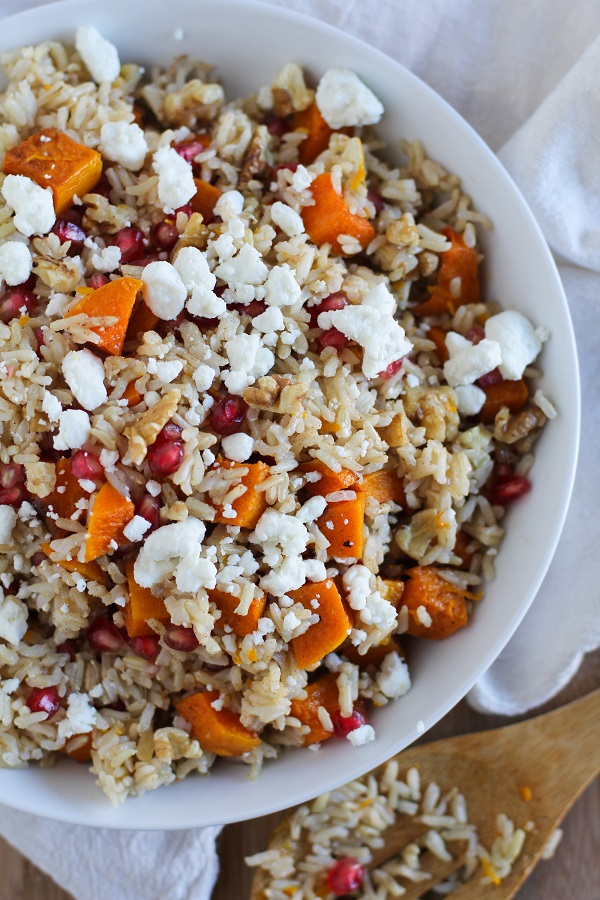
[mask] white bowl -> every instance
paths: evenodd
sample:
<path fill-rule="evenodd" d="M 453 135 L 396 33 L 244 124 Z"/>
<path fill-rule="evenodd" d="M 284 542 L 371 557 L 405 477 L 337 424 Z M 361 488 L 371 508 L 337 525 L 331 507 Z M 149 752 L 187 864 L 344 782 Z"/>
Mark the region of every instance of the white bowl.
<path fill-rule="evenodd" d="M 444 643 L 421 641 L 412 658 L 413 689 L 402 699 L 372 714 L 377 740 L 357 750 L 347 742 L 330 741 L 318 752 L 295 750 L 266 765 L 258 781 L 248 781 L 246 766 L 221 763 L 208 778 L 195 777 L 126 802 L 120 809 L 112 808 L 85 768 L 61 760 L 54 768 L 0 771 L 0 800 L 9 806 L 64 821 L 115 828 L 170 829 L 238 821 L 266 814 L 304 801 L 363 774 L 415 740 L 453 707 L 467 692 L 502 650 L 528 609 L 550 564 L 565 519 L 576 465 L 580 410 L 577 356 L 567 304 L 553 260 L 535 220 L 513 182 L 484 142 L 450 106 L 410 72 L 369 46 L 322 23 L 251 0 L 105 0 L 101 3 L 68 0 L 2 20 L 0 51 L 53 38 L 72 42 L 76 25 L 94 25 L 119 47 L 122 62 L 165 63 L 184 52 L 214 63 L 230 98 L 243 95 L 269 82 L 287 61 L 295 61 L 317 79 L 327 67 L 352 67 L 384 103 L 386 112 L 380 128 L 392 156 L 399 137 L 422 140 L 429 155 L 460 176 L 476 207 L 491 217 L 495 227 L 485 238 L 487 296 L 522 311 L 536 323 L 546 325 L 554 335 L 543 352 L 543 387 L 561 413 L 537 443 L 532 492 L 510 510 L 507 535 L 498 557 L 497 576 L 469 626 Z M 183 41 L 175 38 L 177 28 L 183 28 Z"/>

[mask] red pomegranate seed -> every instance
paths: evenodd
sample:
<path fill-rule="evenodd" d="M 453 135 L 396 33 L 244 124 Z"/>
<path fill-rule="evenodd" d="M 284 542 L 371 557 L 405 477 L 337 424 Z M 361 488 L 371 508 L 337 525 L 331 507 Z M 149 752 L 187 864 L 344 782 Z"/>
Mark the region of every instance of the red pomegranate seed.
<path fill-rule="evenodd" d="M 363 865 L 354 857 L 346 857 L 339 860 L 332 866 L 327 875 L 327 883 L 330 890 L 337 896 L 343 896 L 359 889 L 363 883 L 365 872 Z"/>
<path fill-rule="evenodd" d="M 160 222 L 155 228 L 154 233 L 154 238 L 157 248 L 162 251 L 170 252 L 178 241 L 179 237 L 179 233 L 175 223 L 172 221 L 165 221 Z"/>
<path fill-rule="evenodd" d="M 182 428 L 174 423 L 168 422 L 159 433 L 156 439 L 156 442 L 164 442 L 181 441 Z"/>
<path fill-rule="evenodd" d="M 145 493 L 135 506 L 135 515 L 140 516 L 150 523 L 150 529 L 145 534 L 158 528 L 160 519 L 160 504 L 158 499 L 147 493 Z"/>
<path fill-rule="evenodd" d="M 497 368 L 484 375 L 476 381 L 478 385 L 483 388 L 491 386 L 500 383 L 504 380 L 498 368 Z"/>
<path fill-rule="evenodd" d="M 370 202 L 374 205 L 375 209 L 375 216 L 379 215 L 382 211 L 384 207 L 384 201 L 381 195 L 376 189 L 370 188 L 367 193 L 367 197 Z"/>
<path fill-rule="evenodd" d="M 388 367 L 378 374 L 378 378 L 385 380 L 389 380 L 400 371 L 403 363 L 403 358 L 401 358 L 391 363 Z"/>
<path fill-rule="evenodd" d="M 333 717 L 334 734 L 339 737 L 345 737 L 351 732 L 357 729 L 366 723 L 365 717 L 359 711 L 353 711 L 351 715 L 347 717 L 341 716 L 341 713 L 336 713 Z"/>
<path fill-rule="evenodd" d="M 99 181 L 90 192 L 104 197 L 108 199 L 112 188 L 105 171 L 102 175 Z"/>
<path fill-rule="evenodd" d="M 109 283 L 110 279 L 106 275 L 102 273 L 94 273 L 90 278 L 90 286 L 95 290 Z"/>
<path fill-rule="evenodd" d="M 291 163 L 286 163 L 275 166 L 273 169 L 274 176 L 279 170 L 288 170 L 293 173 L 297 171 L 299 163 L 295 162 L 289 162 Z"/>
<path fill-rule="evenodd" d="M 267 127 L 268 132 L 272 135 L 281 137 L 291 130 L 289 119 L 278 116 L 274 114 L 270 114 L 266 116 L 264 123 Z"/>
<path fill-rule="evenodd" d="M 60 707 L 60 698 L 56 687 L 51 686 L 44 688 L 33 688 L 27 701 L 27 705 L 32 712 L 46 712 L 49 720 L 57 712 Z"/>
<path fill-rule="evenodd" d="M 166 476 L 171 474 L 177 470 L 183 461 L 184 453 L 183 442 L 175 440 L 168 440 L 160 441 L 157 437 L 157 441 L 148 449 L 147 457 L 147 461 L 150 472 L 154 475 L 161 476 Z"/>
<path fill-rule="evenodd" d="M 87 630 L 87 639 L 92 650 L 104 652 L 115 652 L 120 649 L 123 643 L 123 636 L 115 624 L 107 616 L 100 616 L 91 623 Z"/>
<path fill-rule="evenodd" d="M 335 328 L 330 328 L 322 333 L 317 339 L 317 341 L 322 348 L 330 347 L 334 347 L 338 353 L 342 351 L 348 345 L 349 341 L 345 335 Z"/>
<path fill-rule="evenodd" d="M 63 217 L 57 219 L 51 231 L 58 236 L 61 243 L 69 241 L 74 249 L 78 249 L 82 247 L 86 237 L 85 233 L 81 227 Z"/>
<path fill-rule="evenodd" d="M 184 213 L 182 214 L 186 215 L 189 219 L 193 213 L 193 206 L 191 202 L 189 202 L 183 206 L 176 209 L 175 212 L 175 220 L 179 213 Z"/>
<path fill-rule="evenodd" d="M 180 626 L 170 625 L 167 629 L 164 639 L 165 644 L 172 649 L 182 652 L 191 652 L 197 648 L 199 644 L 193 629 Z"/>
<path fill-rule="evenodd" d="M 225 436 L 240 432 L 248 409 L 246 402 L 239 396 L 227 394 L 213 407 L 210 417 L 210 426 L 216 433 Z"/>
<path fill-rule="evenodd" d="M 209 145 L 209 141 L 203 141 L 201 135 L 194 138 L 180 142 L 174 146 L 175 151 L 188 162 L 192 164 L 197 156 L 203 152 Z"/>
<path fill-rule="evenodd" d="M 479 326 L 475 326 L 467 332 L 465 336 L 467 340 L 471 341 L 473 344 L 477 344 L 485 338 L 485 333 L 483 329 Z"/>
<path fill-rule="evenodd" d="M 118 247 L 121 251 L 121 264 L 129 263 L 141 256 L 144 252 L 144 234 L 139 228 L 132 226 L 121 229 L 112 238 L 111 244 Z"/>
<path fill-rule="evenodd" d="M 129 639 L 129 644 L 134 653 L 143 658 L 149 660 L 155 660 L 160 650 L 159 636 L 153 635 L 135 637 Z"/>
<path fill-rule="evenodd" d="M 37 301 L 37 296 L 20 284 L 6 292 L 0 301 L 0 321 L 6 323 L 25 314 L 29 314 L 35 306 Z"/>
<path fill-rule="evenodd" d="M 128 265 L 135 266 L 143 268 L 148 265 L 152 262 L 158 261 L 158 255 L 154 254 L 149 254 L 146 256 L 126 261 Z"/>
<path fill-rule="evenodd" d="M 0 505 L 6 505 L 14 507 L 18 507 L 28 494 L 23 486 L 18 486 L 13 488 L 4 490 L 0 490 Z"/>
<path fill-rule="evenodd" d="M 0 487 L 5 489 L 12 488 L 24 482 L 25 478 L 23 467 L 21 465 L 14 463 L 0 464 Z"/>
<path fill-rule="evenodd" d="M 68 639 L 57 646 L 57 652 L 62 653 L 68 654 L 71 660 L 74 661 L 78 650 L 78 646 L 76 642 L 72 639 Z"/>
<path fill-rule="evenodd" d="M 123 700 L 119 699 L 111 703 L 107 704 L 104 708 L 122 712 L 126 711 L 126 706 Z"/>
<path fill-rule="evenodd" d="M 35 552 L 31 558 L 31 567 L 37 567 L 43 562 L 48 559 L 47 555 L 43 551 Z"/>
<path fill-rule="evenodd" d="M 316 327 L 318 318 L 321 313 L 325 312 L 341 310 L 346 306 L 348 302 L 345 294 L 341 292 L 336 292 L 326 297 L 318 304 L 307 309 L 311 319 L 311 325 Z"/>
<path fill-rule="evenodd" d="M 246 314 L 253 318 L 265 312 L 266 308 L 266 304 L 262 301 L 256 300 L 252 300 L 248 305 L 240 304 L 234 304 L 231 306 L 231 310 L 235 310 L 241 314 Z"/>
<path fill-rule="evenodd" d="M 44 327 L 42 326 L 34 329 L 34 334 L 37 344 L 37 349 L 39 353 L 40 348 L 45 345 L 45 340 Z"/>
<path fill-rule="evenodd" d="M 518 499 L 526 494 L 530 491 L 532 486 L 530 481 L 526 477 L 514 475 L 493 485 L 490 494 L 490 499 L 493 505 L 500 505 L 504 506 Z"/>
<path fill-rule="evenodd" d="M 101 477 L 104 472 L 104 468 L 98 456 L 86 450 L 77 450 L 72 455 L 70 461 L 70 467 L 72 475 L 78 479 L 84 479 L 95 480 Z"/>

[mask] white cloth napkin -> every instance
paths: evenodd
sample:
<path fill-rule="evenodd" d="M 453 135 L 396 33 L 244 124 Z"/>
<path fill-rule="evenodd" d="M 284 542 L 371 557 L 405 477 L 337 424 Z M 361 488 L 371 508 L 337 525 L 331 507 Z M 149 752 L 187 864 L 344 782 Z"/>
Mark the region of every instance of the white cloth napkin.
<path fill-rule="evenodd" d="M 572 310 L 580 353 L 583 394 L 582 452 L 572 505 L 555 560 L 532 608 L 509 645 L 468 697 L 478 709 L 512 715 L 539 705 L 565 685 L 578 668 L 584 653 L 600 645 L 600 621 L 594 610 L 600 573 L 598 554 L 600 483 L 593 473 L 600 436 L 600 404 L 596 403 L 595 388 L 600 382 L 600 356 L 597 345 L 600 328 L 600 130 L 600 38 L 600 5 L 594 0 L 571 0 L 567 10 L 561 0 L 428 0 L 270 0 L 275 3 L 322 19 L 366 40 L 413 70 L 455 106 L 495 149 L 526 195 L 558 260 Z M 51 876 L 79 900 L 200 900 L 208 899 L 217 873 L 216 828 L 159 833 L 106 831 L 60 824 L 0 807 L 0 834 L 47 872 L 51 859 Z M 0 0 L 0 17 L 36 4 L 36 0 Z"/>

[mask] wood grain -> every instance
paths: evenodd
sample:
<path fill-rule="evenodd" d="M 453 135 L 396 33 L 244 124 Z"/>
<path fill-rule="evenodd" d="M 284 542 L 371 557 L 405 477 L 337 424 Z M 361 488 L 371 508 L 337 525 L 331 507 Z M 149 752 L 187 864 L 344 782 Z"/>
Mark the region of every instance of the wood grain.
<path fill-rule="evenodd" d="M 564 837 L 553 859 L 542 863 L 536 868 L 518 894 L 516 900 L 566 900 L 594 900 L 599 896 L 600 871 L 600 780 L 596 780 L 571 810 L 563 825 Z M 248 900 L 252 874 L 243 864 L 243 857 L 266 847 L 270 833 L 281 816 L 273 815 L 227 827 L 220 838 L 221 871 L 212 900 Z M 58 888 L 52 881 L 7 844 L 0 840 L 0 900 L 72 900 L 71 896 Z M 475 713 L 463 701 L 426 736 L 431 739 L 496 727 L 520 720 Z M 563 692 L 538 712 L 555 708 L 582 694 L 600 686 L 600 651 L 588 656 L 577 676 Z M 500 888 L 492 895 L 497 900 L 503 900 Z M 127 900 L 124 896 L 113 900 Z"/>

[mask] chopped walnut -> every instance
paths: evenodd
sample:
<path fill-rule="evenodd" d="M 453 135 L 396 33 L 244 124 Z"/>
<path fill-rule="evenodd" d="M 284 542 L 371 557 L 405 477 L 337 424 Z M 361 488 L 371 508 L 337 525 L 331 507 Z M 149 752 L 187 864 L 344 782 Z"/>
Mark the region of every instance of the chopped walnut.
<path fill-rule="evenodd" d="M 56 481 L 55 463 L 38 461 L 25 464 L 26 480 L 26 485 L 29 492 L 40 498 L 48 496 L 54 489 Z"/>
<path fill-rule="evenodd" d="M 33 272 L 42 282 L 55 291 L 63 293 L 69 293 L 75 290 L 82 280 L 83 270 L 79 259 L 68 257 L 61 259 L 56 259 L 50 256 L 39 256 L 33 258 Z"/>
<path fill-rule="evenodd" d="M 387 240 L 391 243 L 400 248 L 413 248 L 419 243 L 419 233 L 415 224 L 414 216 L 409 213 L 405 213 L 399 219 L 392 222 L 388 226 L 385 233 Z"/>
<path fill-rule="evenodd" d="M 149 446 L 153 444 L 162 429 L 172 417 L 177 409 L 178 404 L 181 397 L 181 391 L 177 389 L 172 389 L 165 394 L 156 404 L 137 417 L 135 421 L 124 429 L 124 435 L 129 440 L 128 450 L 124 462 L 139 465 L 144 461 Z"/>
<path fill-rule="evenodd" d="M 395 413 L 394 417 L 389 425 L 381 427 L 377 429 L 380 436 L 388 445 L 391 448 L 401 447 L 409 442 L 409 432 L 410 424 L 405 412 L 402 410 Z"/>
<path fill-rule="evenodd" d="M 287 63 L 272 83 L 273 108 L 276 115 L 285 117 L 297 111 L 301 111 L 309 107 L 314 99 L 314 92 L 306 87 L 302 70 L 299 66 L 293 63 Z"/>
<path fill-rule="evenodd" d="M 413 388 L 407 388 L 404 400 L 404 406 L 407 414 L 410 419 L 419 423 L 424 427 L 427 439 L 440 441 L 453 440 L 458 433 L 459 419 L 456 394 L 453 389 L 447 386 L 424 387 L 420 386 Z"/>
<path fill-rule="evenodd" d="M 497 441 L 507 444 L 514 444 L 529 436 L 534 432 L 538 432 L 546 422 L 546 415 L 536 406 L 532 404 L 527 406 L 517 413 L 511 415 L 507 407 L 503 407 L 498 413 L 495 420 L 494 437 Z M 537 436 L 537 433 L 525 451 L 518 451 L 526 453 Z"/>
<path fill-rule="evenodd" d="M 238 188 L 244 188 L 251 180 L 265 178 L 270 172 L 270 166 L 266 154 L 270 138 L 268 130 L 265 125 L 258 125 L 253 137 L 245 153 L 238 181 Z"/>
<path fill-rule="evenodd" d="M 179 90 L 166 93 L 163 100 L 163 111 L 165 121 L 169 124 L 177 126 L 186 126 L 193 129 L 197 125 L 199 120 L 213 119 L 217 116 L 224 101 L 224 91 L 220 84 L 212 83 L 205 83 L 198 79 L 191 79 Z"/>
<path fill-rule="evenodd" d="M 251 407 L 282 414 L 294 414 L 298 412 L 300 402 L 307 393 L 307 389 L 305 385 L 299 382 L 292 382 L 289 377 L 277 375 L 259 377 L 256 386 L 247 388 L 243 395 L 246 402 Z"/>
<path fill-rule="evenodd" d="M 86 205 L 86 209 L 83 220 L 83 229 L 89 230 L 98 225 L 103 225 L 102 231 L 113 234 L 121 229 L 137 222 L 138 213 L 136 208 L 124 204 L 114 205 L 102 195 L 92 192 L 85 195 L 82 199 Z"/>
<path fill-rule="evenodd" d="M 197 741 L 191 739 L 189 735 L 183 730 L 171 726 L 158 729 L 153 734 L 154 751 L 157 759 L 170 765 L 175 759 L 185 758 L 196 759 L 202 757 L 202 751 Z"/>

